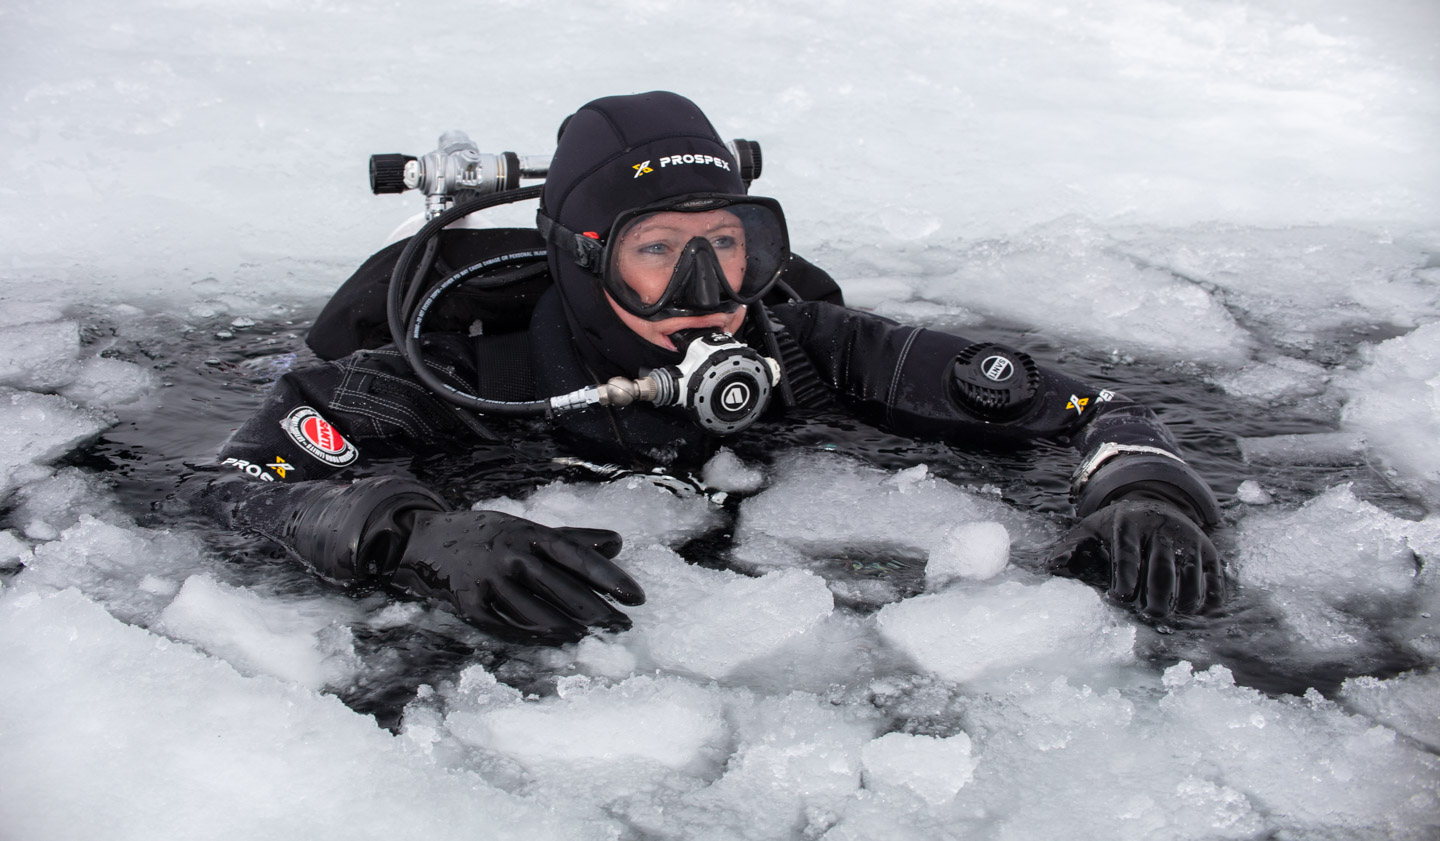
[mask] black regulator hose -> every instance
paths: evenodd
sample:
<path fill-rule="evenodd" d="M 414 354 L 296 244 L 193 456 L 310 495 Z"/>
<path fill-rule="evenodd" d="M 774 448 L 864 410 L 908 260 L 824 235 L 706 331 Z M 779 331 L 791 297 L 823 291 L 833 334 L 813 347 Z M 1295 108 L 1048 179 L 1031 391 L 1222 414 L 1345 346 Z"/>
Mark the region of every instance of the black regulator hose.
<path fill-rule="evenodd" d="M 486 414 L 517 416 L 545 415 L 551 412 L 550 400 L 504 401 L 490 400 L 462 391 L 443 381 L 424 364 L 420 338 L 422 322 L 428 309 L 439 296 L 467 277 L 476 267 L 465 268 L 443 280 L 427 295 L 421 284 L 434 262 L 440 232 L 448 225 L 472 213 L 492 207 L 540 197 L 542 184 L 480 197 L 448 209 L 427 222 L 408 242 L 396 262 L 387 292 L 387 323 L 397 348 L 421 382 L 451 403 Z M 423 248 L 419 269 L 412 275 L 411 268 Z M 497 285 L 519 278 L 507 277 L 502 281 L 497 278 Z"/>

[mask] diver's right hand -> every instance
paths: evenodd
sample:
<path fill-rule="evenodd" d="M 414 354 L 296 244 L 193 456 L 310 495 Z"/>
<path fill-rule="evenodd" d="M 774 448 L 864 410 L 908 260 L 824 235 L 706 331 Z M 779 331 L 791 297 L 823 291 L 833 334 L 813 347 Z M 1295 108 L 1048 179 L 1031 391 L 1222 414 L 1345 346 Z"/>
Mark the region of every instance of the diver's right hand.
<path fill-rule="evenodd" d="M 600 595 L 607 595 L 626 605 L 642 605 L 645 596 L 639 584 L 611 561 L 622 547 L 620 535 L 604 529 L 551 528 L 517 517 L 494 511 L 415 512 L 412 529 L 390 584 L 411 594 L 444 602 L 470 623 L 496 635 L 515 641 L 554 644 L 577 641 L 593 627 L 620 631 L 631 626 L 629 618 Z"/>

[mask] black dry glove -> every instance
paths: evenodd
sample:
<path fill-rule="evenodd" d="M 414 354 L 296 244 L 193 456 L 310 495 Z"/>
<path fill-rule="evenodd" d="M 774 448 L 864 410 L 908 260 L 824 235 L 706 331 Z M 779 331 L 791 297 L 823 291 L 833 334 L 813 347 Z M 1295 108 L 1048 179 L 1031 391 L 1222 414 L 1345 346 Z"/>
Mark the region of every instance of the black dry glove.
<path fill-rule="evenodd" d="M 1151 617 L 1200 613 L 1219 607 L 1225 599 L 1225 574 L 1218 552 L 1201 527 L 1219 523 L 1219 507 L 1207 485 L 1183 462 L 1162 454 L 1128 454 L 1111 459 L 1081 483 L 1076 493 L 1076 508 L 1082 519 L 1058 544 L 1047 563 L 1052 571 L 1107 588 L 1107 595 Z"/>
<path fill-rule="evenodd" d="M 524 519 L 489 511 L 448 512 L 442 499 L 419 483 L 396 477 L 374 477 L 346 482 L 258 483 L 229 477 L 210 483 L 199 502 L 223 524 L 260 533 L 276 541 L 326 579 L 344 584 L 386 583 L 417 596 L 443 601 L 471 624 L 506 638 L 538 642 L 565 642 L 579 639 L 589 627 L 626 628 L 629 618 L 598 595 L 603 592 L 630 606 L 645 601 L 640 586 L 610 561 L 621 549 L 621 538 L 612 531 L 572 528 L 552 529 Z"/>
<path fill-rule="evenodd" d="M 1208 536 L 1192 520 L 1170 505 L 1158 502 L 1125 500 L 1110 504 L 1078 523 L 1057 546 L 1049 561 L 1050 569 L 1105 588 L 1108 596 L 1119 602 L 1133 605 L 1138 612 L 1157 618 L 1178 614 L 1197 614 L 1220 606 L 1225 596 L 1224 572 L 1218 554 Z"/>
<path fill-rule="evenodd" d="M 608 595 L 625 605 L 641 605 L 645 599 L 640 585 L 611 561 L 622 547 L 620 535 L 604 529 L 551 528 L 517 517 L 494 511 L 415 512 L 411 533 L 389 583 L 407 593 L 444 602 L 468 622 L 496 635 L 523 642 L 558 643 L 577 641 L 592 627 L 620 630 L 630 627 L 630 619 L 601 596 Z"/>

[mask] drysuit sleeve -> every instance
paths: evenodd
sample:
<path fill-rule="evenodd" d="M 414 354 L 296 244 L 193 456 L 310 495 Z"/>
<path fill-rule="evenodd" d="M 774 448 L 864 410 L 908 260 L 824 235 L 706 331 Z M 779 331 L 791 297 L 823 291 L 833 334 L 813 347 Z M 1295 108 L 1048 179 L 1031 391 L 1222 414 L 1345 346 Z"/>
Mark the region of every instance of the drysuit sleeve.
<path fill-rule="evenodd" d="M 772 308 L 771 313 L 796 340 L 821 379 L 858 414 L 870 422 L 905 433 L 960 439 L 1020 442 L 1041 439 L 1071 445 L 1083 455 L 1072 491 L 1083 516 L 1111 499 L 1134 492 L 1136 483 L 1149 483 L 1155 497 L 1169 493 L 1188 502 L 1188 511 L 1200 525 L 1218 522 L 1218 509 L 1208 485 L 1181 459 L 1175 439 L 1151 410 L 1110 389 L 1098 387 L 1039 364 L 1021 351 L 998 344 L 974 342 L 952 334 L 905 325 L 872 314 L 816 302 L 798 302 Z M 1098 481 L 1105 480 L 1105 493 L 1096 495 Z"/>
<path fill-rule="evenodd" d="M 415 378 L 403 358 L 389 347 L 355 353 L 338 360 L 288 372 L 277 380 L 256 412 L 231 435 L 219 454 L 219 466 L 261 482 L 293 483 L 338 477 L 364 467 L 367 458 L 399 454 L 477 434 L 489 434 L 477 422 L 441 400 Z M 453 364 L 435 367 L 441 375 L 455 380 L 461 375 Z"/>

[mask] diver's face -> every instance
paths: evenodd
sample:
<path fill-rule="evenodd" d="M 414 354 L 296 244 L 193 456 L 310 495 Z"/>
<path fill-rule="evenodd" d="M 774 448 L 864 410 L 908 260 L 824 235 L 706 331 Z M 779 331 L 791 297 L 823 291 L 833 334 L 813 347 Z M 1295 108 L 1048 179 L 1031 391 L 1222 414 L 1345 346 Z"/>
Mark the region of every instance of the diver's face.
<path fill-rule="evenodd" d="M 728 210 L 716 210 L 699 213 L 658 212 L 641 218 L 626 228 L 611 247 L 614 267 L 628 287 L 648 303 L 659 300 L 672 279 L 676 263 L 688 243 L 695 237 L 705 237 L 714 251 L 727 282 L 733 290 L 740 290 L 746 267 L 745 229 L 739 218 Z M 710 328 L 733 334 L 738 331 L 747 310 L 742 306 L 734 312 L 669 318 L 657 321 L 643 319 L 625 310 L 607 292 L 607 299 L 615 313 L 630 330 L 651 343 L 670 350 L 677 349 L 670 336 L 681 329 Z"/>

